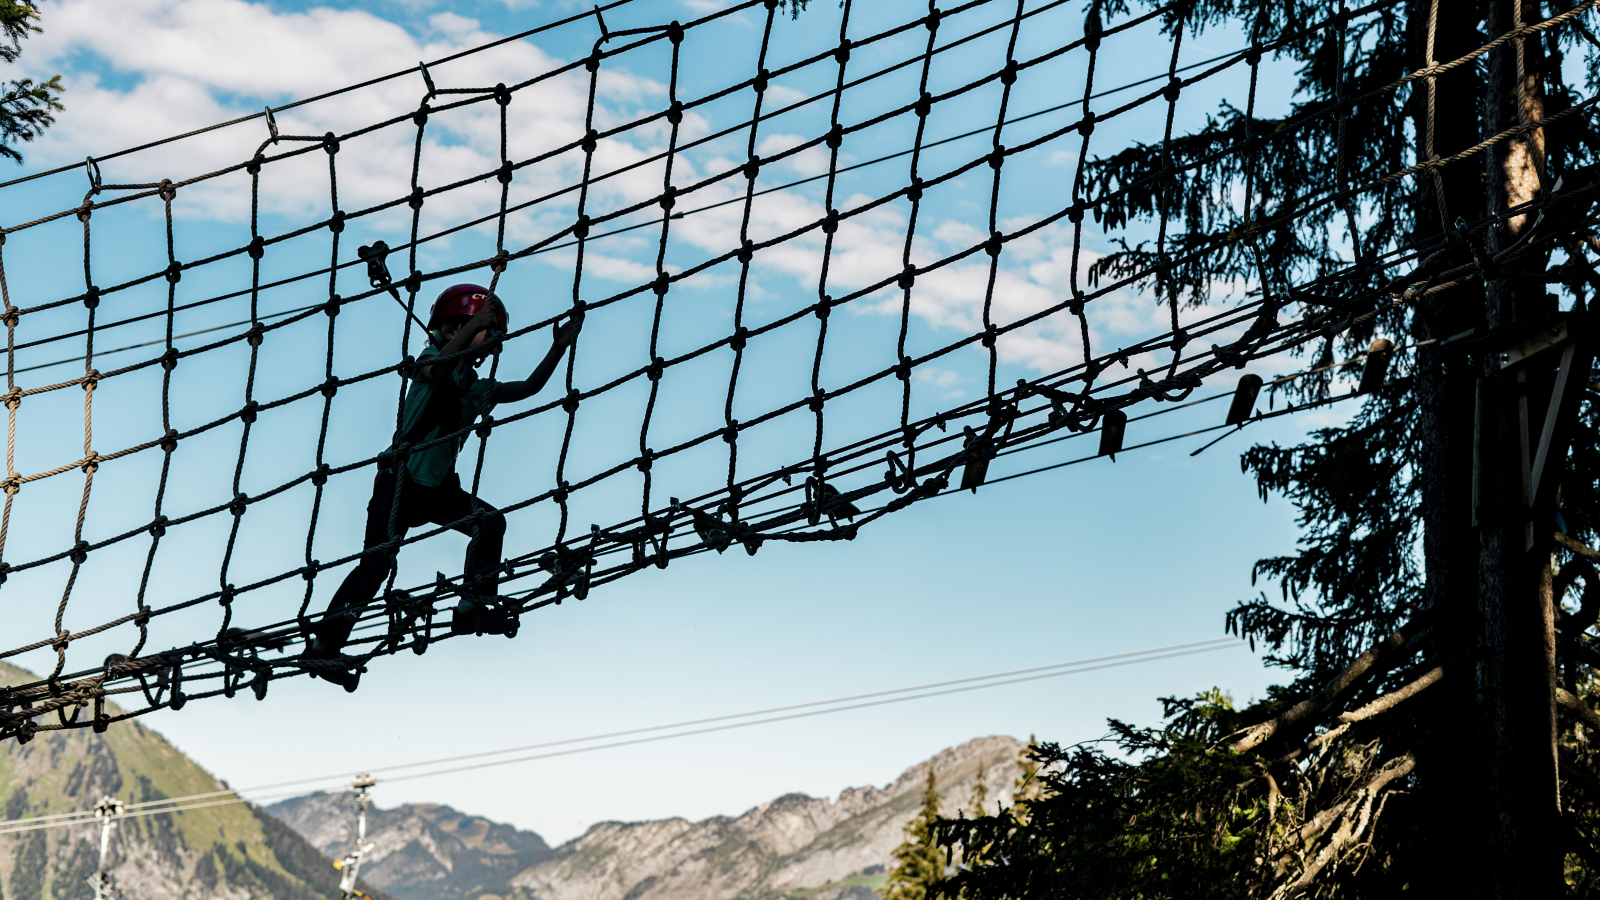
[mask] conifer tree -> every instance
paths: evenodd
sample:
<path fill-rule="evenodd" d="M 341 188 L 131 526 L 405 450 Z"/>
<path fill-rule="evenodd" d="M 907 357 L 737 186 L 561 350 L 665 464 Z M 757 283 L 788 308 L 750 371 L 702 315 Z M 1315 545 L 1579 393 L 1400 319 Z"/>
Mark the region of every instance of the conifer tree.
<path fill-rule="evenodd" d="M 64 108 L 59 100 L 63 90 L 61 76 L 57 75 L 42 83 L 30 78 L 15 79 L 0 83 L 0 155 L 20 163 L 23 157 L 12 145 L 32 140 L 41 135 L 54 121 L 55 114 Z M 40 14 L 35 0 L 0 0 L 0 61 L 10 64 L 16 62 L 22 51 L 21 41 L 42 30 L 38 24 Z"/>
<path fill-rule="evenodd" d="M 1020 772 L 1014 780 L 1012 815 L 1020 821 L 1027 821 L 1029 803 L 1043 797 L 1043 784 L 1039 776 L 1040 768 L 1037 757 L 1040 746 L 1035 735 L 1031 734 L 1027 744 L 1019 750 L 1017 764 Z"/>
<path fill-rule="evenodd" d="M 1162 301 L 1202 302 L 1214 286 L 1249 281 L 1293 304 L 1288 287 L 1324 277 L 1314 299 L 1336 325 L 1313 354 L 1316 365 L 1359 352 L 1377 335 L 1417 346 L 1395 357 L 1386 386 L 1365 398 L 1348 425 L 1318 430 L 1299 446 L 1255 446 L 1242 460 L 1264 499 L 1275 491 L 1296 505 L 1303 536 L 1294 552 L 1258 561 L 1253 573 L 1277 584 L 1230 612 L 1226 628 L 1264 648 L 1289 677 L 1243 710 L 1219 690 L 1163 699 L 1166 722 L 1151 729 L 1114 721 L 1104 743 L 1032 748 L 1042 793 L 1000 816 L 941 822 L 940 837 L 955 849 L 985 848 L 935 891 L 968 900 L 1028 898 L 1600 897 L 1600 757 L 1581 732 L 1600 720 L 1586 687 L 1599 667 L 1600 569 L 1600 392 L 1585 395 L 1560 483 L 1559 510 L 1528 514 L 1516 461 L 1515 403 L 1555 377 L 1536 367 L 1522 396 L 1490 343 L 1470 351 L 1445 349 L 1446 339 L 1469 332 L 1499 340 L 1563 310 L 1583 311 L 1587 292 L 1599 284 L 1590 249 L 1600 129 L 1582 100 L 1600 87 L 1600 40 L 1589 23 L 1511 30 L 1573 9 L 1571 0 L 1412 0 L 1373 12 L 1335 1 L 1087 0 L 1086 34 L 1100 32 L 1107 16 L 1160 7 L 1168 35 L 1226 25 L 1296 67 L 1296 98 L 1286 111 L 1224 105 L 1197 130 L 1083 162 L 1084 195 L 1111 198 L 1092 212 L 1108 230 L 1161 225 L 1166 243 L 1126 241 L 1090 269 L 1103 280 L 1157 272 L 1144 286 Z M 1559 177 L 1590 192 L 1567 221 L 1578 237 L 1523 241 L 1509 207 L 1540 201 Z M 1391 293 L 1504 252 L 1478 275 L 1390 304 Z M 1329 395 L 1334 370 L 1289 386 L 1296 400 Z M 1450 67 L 1397 93 L 1380 89 L 1437 61 Z M 1386 176 L 1477 147 L 1420 178 Z M 1307 28 L 1345 10 L 1350 29 Z M 1349 197 L 1305 206 L 1308 197 Z"/>
<path fill-rule="evenodd" d="M 976 779 L 969 802 L 969 812 L 972 817 L 977 818 L 987 815 L 986 805 L 988 792 L 986 783 L 987 775 L 986 763 L 980 759 L 975 777 Z"/>
<path fill-rule="evenodd" d="M 935 772 L 931 764 L 928 769 L 917 816 L 905 827 L 905 840 L 893 852 L 894 866 L 880 895 L 885 900 L 925 900 L 933 886 L 943 877 L 945 870 L 945 855 L 937 841 L 935 827 L 941 816 L 941 797 L 936 788 Z"/>

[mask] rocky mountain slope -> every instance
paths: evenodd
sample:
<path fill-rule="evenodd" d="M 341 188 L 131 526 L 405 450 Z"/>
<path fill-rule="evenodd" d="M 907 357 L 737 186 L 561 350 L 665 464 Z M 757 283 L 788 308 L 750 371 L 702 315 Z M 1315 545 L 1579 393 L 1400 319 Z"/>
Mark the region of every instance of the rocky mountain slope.
<path fill-rule="evenodd" d="M 1021 744 L 1008 737 L 986 737 L 967 742 L 908 769 L 890 786 L 849 788 L 832 801 L 791 793 L 734 817 L 717 817 L 693 824 L 681 819 L 636 823 L 602 823 L 557 850 L 552 858 L 518 875 L 512 882 L 534 900 L 720 900 L 799 897 L 821 900 L 871 897 L 894 847 L 902 841 L 904 827 L 915 814 L 928 765 L 932 766 L 949 815 L 968 804 L 982 764 L 991 810 L 997 801 L 1009 803 Z"/>
<path fill-rule="evenodd" d="M 538 836 L 437 805 L 411 805 L 370 813 L 369 836 L 378 846 L 362 869 L 371 882 L 401 900 L 803 900 L 871 900 L 909 819 L 915 815 L 928 765 L 932 765 L 948 813 L 967 808 L 982 768 L 991 812 L 997 802 L 1010 802 L 1021 744 L 1009 737 L 985 737 L 962 744 L 912 767 L 888 786 L 851 788 L 830 800 L 791 793 L 736 816 L 721 816 L 697 822 L 675 819 L 634 823 L 602 823 L 552 852 Z M 328 856 L 348 849 L 355 808 L 349 795 L 315 794 L 267 807 Z"/>
<path fill-rule="evenodd" d="M 232 804 L 126 819 L 118 825 L 111 842 L 111 872 L 124 897 L 133 900 L 323 900 L 338 896 L 338 875 L 331 862 L 296 832 L 246 804 Z M 0 797 L 6 821 L 90 809 L 105 794 L 132 803 L 225 790 L 225 786 L 148 728 L 132 721 L 117 724 L 101 735 L 88 730 L 42 733 L 26 744 L 0 742 Z M 94 874 L 98 857 L 99 828 L 94 823 L 0 835 L 0 889 L 5 900 L 91 900 L 94 894 L 86 879 Z M 36 679 L 28 672 L 0 662 L 0 683 L 15 684 Z"/>
<path fill-rule="evenodd" d="M 409 804 L 386 810 L 369 806 L 367 839 L 377 846 L 363 860 L 362 876 L 399 900 L 479 900 L 486 895 L 496 897 L 512 894 L 511 878 L 552 856 L 552 851 L 539 835 L 434 804 Z M 266 807 L 266 812 L 276 816 L 328 856 L 341 856 L 352 848 L 357 807 L 353 794 L 319 793 L 290 799 Z"/>

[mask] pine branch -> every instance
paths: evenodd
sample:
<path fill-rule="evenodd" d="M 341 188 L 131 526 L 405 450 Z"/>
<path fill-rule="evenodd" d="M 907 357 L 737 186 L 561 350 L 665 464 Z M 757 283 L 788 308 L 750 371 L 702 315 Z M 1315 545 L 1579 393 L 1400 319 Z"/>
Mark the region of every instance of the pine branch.
<path fill-rule="evenodd" d="M 1347 731 L 1350 726 L 1388 711 L 1441 680 L 1444 675 L 1444 666 L 1440 665 L 1430 670 L 1401 688 L 1374 700 L 1356 710 L 1340 714 L 1336 719 L 1340 724 L 1335 728 L 1313 738 L 1306 746 L 1315 747 L 1336 739 Z"/>
<path fill-rule="evenodd" d="M 1564 688 L 1557 687 L 1556 696 L 1558 705 L 1571 711 L 1585 724 L 1596 731 L 1600 731 L 1600 715 L 1591 710 L 1580 698 Z"/>
<path fill-rule="evenodd" d="M 1349 691 L 1372 676 L 1383 673 L 1403 659 L 1399 651 L 1407 645 L 1416 627 L 1413 621 L 1364 653 L 1330 681 L 1319 694 L 1299 703 L 1273 718 L 1239 732 L 1241 736 L 1228 745 L 1228 749 L 1240 754 L 1254 749 L 1280 733 L 1300 724 L 1309 724 L 1309 720 L 1332 705 Z"/>

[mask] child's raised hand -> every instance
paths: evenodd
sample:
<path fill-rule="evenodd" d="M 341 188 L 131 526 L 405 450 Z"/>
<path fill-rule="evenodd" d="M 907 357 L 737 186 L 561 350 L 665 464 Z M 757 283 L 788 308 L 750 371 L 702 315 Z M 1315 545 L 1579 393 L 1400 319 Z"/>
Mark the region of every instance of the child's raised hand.
<path fill-rule="evenodd" d="M 553 326 L 554 336 L 554 344 L 558 347 L 566 347 L 573 344 L 584 323 L 584 313 L 580 311 L 575 313 L 563 324 Z"/>
<path fill-rule="evenodd" d="M 497 309 L 493 303 L 486 303 L 468 322 L 463 330 L 472 335 L 486 328 L 497 319 Z"/>

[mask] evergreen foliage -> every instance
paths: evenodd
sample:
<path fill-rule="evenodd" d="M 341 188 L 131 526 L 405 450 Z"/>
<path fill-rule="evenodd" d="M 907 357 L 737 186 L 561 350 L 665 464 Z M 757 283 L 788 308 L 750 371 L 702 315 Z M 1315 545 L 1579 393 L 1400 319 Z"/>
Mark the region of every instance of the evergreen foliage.
<path fill-rule="evenodd" d="M 1275 492 L 1296 505 L 1301 535 L 1294 553 L 1259 560 L 1251 574 L 1276 586 L 1236 605 L 1224 622 L 1288 675 L 1265 699 L 1240 709 L 1215 688 L 1194 698 L 1164 698 L 1165 723 L 1151 729 L 1113 721 L 1108 738 L 1072 747 L 1030 743 L 1023 782 L 1041 788 L 1001 814 L 940 822 L 940 841 L 962 854 L 963 866 L 933 892 L 953 899 L 1459 896 L 1472 893 L 1473 851 L 1450 843 L 1477 811 L 1456 806 L 1473 771 L 1471 708 L 1481 695 L 1478 547 L 1473 531 L 1465 559 L 1450 547 L 1473 514 L 1457 447 L 1471 447 L 1471 390 L 1480 370 L 1434 349 L 1397 356 L 1386 388 L 1366 399 L 1347 425 L 1315 431 L 1301 446 L 1254 446 L 1241 460 L 1264 500 Z M 1148 267 L 1162 273 L 1145 285 L 1162 302 L 1204 303 L 1218 284 L 1245 284 L 1279 303 L 1312 300 L 1337 310 L 1340 296 L 1284 296 L 1287 286 L 1355 265 L 1331 292 L 1348 297 L 1379 289 L 1421 267 L 1385 268 L 1374 261 L 1393 250 L 1443 254 L 1435 268 L 1471 262 L 1469 242 L 1511 244 L 1506 225 L 1451 239 L 1428 179 L 1399 179 L 1350 203 L 1324 205 L 1284 226 L 1256 232 L 1253 226 L 1422 159 L 1423 90 L 1363 100 L 1349 111 L 1343 143 L 1334 116 L 1280 132 L 1283 121 L 1388 83 L 1425 65 L 1429 0 L 1414 0 L 1390 14 L 1354 20 L 1342 46 L 1330 28 L 1292 42 L 1278 55 L 1298 71 L 1296 102 L 1280 117 L 1225 104 L 1197 131 L 1085 162 L 1085 195 L 1133 186 L 1098 213 L 1107 230 L 1168 224 L 1164 246 L 1130 237 L 1092 267 L 1091 278 L 1120 278 Z M 1600 653 L 1590 632 L 1600 615 L 1600 485 L 1600 417 L 1592 384 L 1583 402 L 1561 491 L 1558 534 L 1553 579 L 1560 675 L 1567 692 L 1595 708 Z M 1560 717 L 1561 844 L 1569 896 L 1600 896 L 1600 761 L 1589 733 L 1600 717 L 1581 709 Z M 1386 311 L 1314 349 L 1317 365 L 1364 349 L 1374 335 L 1433 342 L 1486 322 L 1486 287 L 1481 282 Z M 1292 0 L 1274 3 L 1196 0 L 1168 11 L 1163 30 L 1191 37 L 1227 23 L 1262 44 L 1326 18 L 1343 6 Z M 1486 100 L 1510 49 L 1451 73 L 1440 121 L 1456 135 L 1439 153 L 1453 153 L 1518 121 Z M 1600 40 L 1572 27 L 1528 39 L 1530 61 L 1543 61 L 1543 112 L 1549 116 L 1577 102 L 1579 87 L 1563 83 L 1563 54 L 1582 54 L 1589 94 L 1600 87 Z M 1507 0 L 1440 1 L 1437 60 L 1452 59 L 1510 28 Z M 1493 157 L 1444 170 L 1443 205 L 1469 222 L 1506 203 Z M 1585 287 L 1572 278 L 1543 277 L 1579 252 L 1570 248 L 1520 266 L 1536 293 L 1516 295 L 1526 320 L 1561 306 L 1583 308 Z M 1600 130 L 1584 115 L 1543 130 L 1549 182 L 1600 158 Z M 1130 10 L 1126 0 L 1089 0 L 1086 31 Z M 1286 387 L 1298 399 L 1326 396 L 1336 371 Z M 1221 234 L 1237 236 L 1228 249 L 1159 269 Z M 1524 0 L 1523 21 L 1537 21 L 1574 4 Z M 1161 173 L 1204 160 L 1180 178 Z"/>
<path fill-rule="evenodd" d="M 986 815 L 986 807 L 988 795 L 988 790 L 986 782 L 987 776 L 987 767 L 981 759 L 976 774 L 976 779 L 969 802 L 969 811 L 975 817 Z"/>
<path fill-rule="evenodd" d="M 56 75 L 47 81 L 39 82 L 31 78 L 13 79 L 0 85 L 0 155 L 21 163 L 23 158 L 14 145 L 36 139 L 54 122 L 56 113 L 65 109 L 59 101 L 63 90 L 60 76 Z M 41 30 L 38 24 L 40 14 L 35 0 L 0 0 L 0 61 L 10 64 L 16 62 L 22 51 L 22 41 Z"/>
<path fill-rule="evenodd" d="M 930 764 L 921 796 L 921 805 L 916 817 L 905 827 L 905 839 L 893 852 L 894 865 L 880 894 L 883 900 L 926 900 L 930 890 L 945 874 L 945 854 L 938 844 L 935 828 L 941 817 L 941 796 L 936 788 L 935 772 Z"/>

